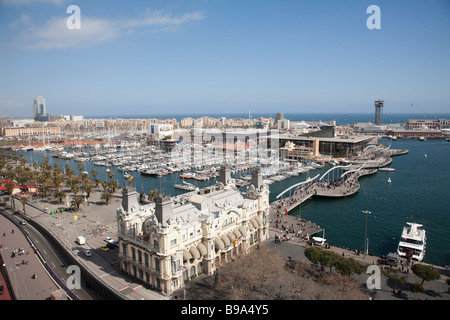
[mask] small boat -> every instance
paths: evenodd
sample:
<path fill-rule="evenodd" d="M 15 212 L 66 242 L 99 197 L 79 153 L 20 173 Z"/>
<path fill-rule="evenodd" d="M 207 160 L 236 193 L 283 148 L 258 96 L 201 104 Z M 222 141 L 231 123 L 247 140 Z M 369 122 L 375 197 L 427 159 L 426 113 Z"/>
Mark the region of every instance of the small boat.
<path fill-rule="evenodd" d="M 174 187 L 177 189 L 188 191 L 198 191 L 199 189 L 200 188 L 190 183 L 186 182 L 183 180 L 181 184 L 174 184 Z"/>
<path fill-rule="evenodd" d="M 387 182 L 390 183 L 392 182 L 390 178 L 388 178 Z"/>
<path fill-rule="evenodd" d="M 395 170 L 395 168 L 387 167 L 382 167 L 384 168 L 379 168 L 379 171 L 394 172 Z"/>
<path fill-rule="evenodd" d="M 420 224 L 407 222 L 407 226 L 404 227 L 401 236 L 400 240 L 398 245 L 397 252 L 400 257 L 410 258 L 418 261 L 422 261 L 424 257 L 426 249 L 426 230 L 420 228 L 424 226 Z"/>

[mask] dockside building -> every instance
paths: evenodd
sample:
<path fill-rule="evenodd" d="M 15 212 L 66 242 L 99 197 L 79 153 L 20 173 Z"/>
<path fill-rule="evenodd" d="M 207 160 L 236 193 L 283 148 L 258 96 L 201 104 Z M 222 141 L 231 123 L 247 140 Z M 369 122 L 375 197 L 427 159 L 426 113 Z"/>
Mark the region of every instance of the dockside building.
<path fill-rule="evenodd" d="M 166 294 L 184 286 L 184 282 L 203 274 L 213 274 L 218 267 L 235 256 L 246 253 L 260 242 L 269 238 L 269 189 L 263 182 L 260 170 L 256 169 L 252 174 L 251 184 L 245 193 L 238 190 L 231 176 L 230 167 L 221 167 L 218 183 L 211 187 L 172 198 L 166 195 L 159 196 L 155 203 L 141 204 L 138 200 L 138 192 L 130 187 L 123 188 L 122 204 L 117 210 L 120 270 L 138 279 L 150 287 Z"/>

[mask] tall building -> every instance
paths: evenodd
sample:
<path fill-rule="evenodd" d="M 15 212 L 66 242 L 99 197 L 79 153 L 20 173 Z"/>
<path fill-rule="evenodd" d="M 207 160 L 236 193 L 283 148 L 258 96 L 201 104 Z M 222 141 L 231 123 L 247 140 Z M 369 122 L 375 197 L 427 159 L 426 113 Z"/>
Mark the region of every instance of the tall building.
<path fill-rule="evenodd" d="M 47 115 L 46 109 L 45 98 L 41 96 L 39 96 L 34 98 L 33 109 L 33 117 L 35 120 L 42 121 L 48 121 L 48 113 Z"/>
<path fill-rule="evenodd" d="M 282 120 L 284 120 L 284 113 L 276 113 L 276 123 L 277 123 Z"/>
<path fill-rule="evenodd" d="M 379 99 L 375 101 L 375 115 L 374 124 L 377 125 L 381 125 L 383 120 L 383 110 L 384 101 Z"/>
<path fill-rule="evenodd" d="M 252 174 L 251 185 L 244 194 L 235 185 L 235 181 L 231 177 L 231 169 L 225 166 L 221 168 L 218 183 L 214 186 L 172 198 L 166 195 L 158 196 L 155 203 L 139 204 L 137 190 L 127 187 L 123 189 L 122 204 L 117 210 L 120 270 L 136 278 L 152 288 L 168 294 L 184 286 L 184 282 L 203 274 L 213 274 L 220 265 L 239 255 L 244 254 L 259 243 L 269 238 L 269 188 L 263 184 L 261 172 L 258 168 Z"/>

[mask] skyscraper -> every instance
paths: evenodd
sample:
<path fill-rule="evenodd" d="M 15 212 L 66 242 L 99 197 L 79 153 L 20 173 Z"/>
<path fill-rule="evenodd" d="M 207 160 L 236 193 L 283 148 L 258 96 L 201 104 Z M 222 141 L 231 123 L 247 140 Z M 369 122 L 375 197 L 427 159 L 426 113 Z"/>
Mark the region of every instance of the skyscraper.
<path fill-rule="evenodd" d="M 375 125 L 381 125 L 383 120 L 382 117 L 383 113 L 382 108 L 383 110 L 384 101 L 379 99 L 375 101 L 375 117 L 374 121 Z"/>
<path fill-rule="evenodd" d="M 36 120 L 41 120 L 45 121 L 48 120 L 48 115 L 46 112 L 45 98 L 41 96 L 37 96 L 39 97 L 34 98 L 33 109 L 33 118 Z"/>

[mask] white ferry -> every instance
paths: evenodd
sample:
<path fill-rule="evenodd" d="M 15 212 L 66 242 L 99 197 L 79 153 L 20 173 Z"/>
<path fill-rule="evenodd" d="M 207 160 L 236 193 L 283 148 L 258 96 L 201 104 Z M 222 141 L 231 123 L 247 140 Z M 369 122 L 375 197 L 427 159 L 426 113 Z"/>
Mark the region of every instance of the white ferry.
<path fill-rule="evenodd" d="M 414 223 L 406 222 L 410 226 L 405 226 L 403 229 L 400 240 L 398 246 L 397 252 L 399 256 L 407 258 L 411 258 L 418 261 L 422 261 L 424 257 L 425 253 L 426 245 L 426 234 L 425 230 L 420 228 L 424 225 Z"/>

